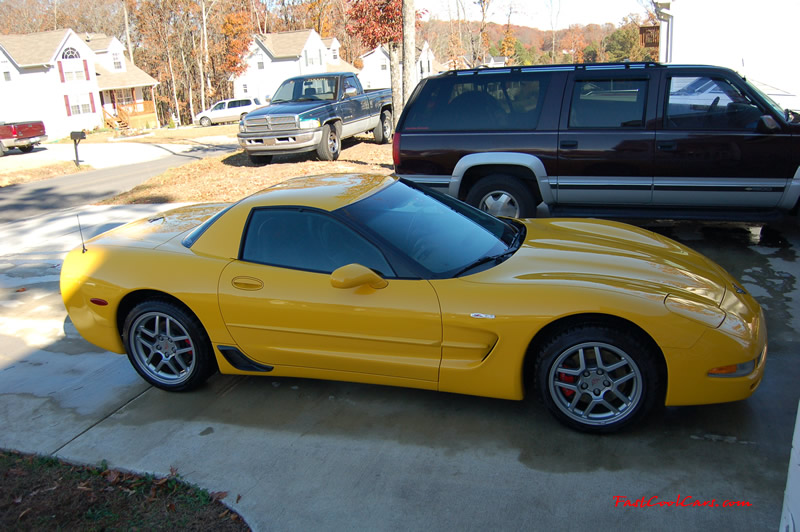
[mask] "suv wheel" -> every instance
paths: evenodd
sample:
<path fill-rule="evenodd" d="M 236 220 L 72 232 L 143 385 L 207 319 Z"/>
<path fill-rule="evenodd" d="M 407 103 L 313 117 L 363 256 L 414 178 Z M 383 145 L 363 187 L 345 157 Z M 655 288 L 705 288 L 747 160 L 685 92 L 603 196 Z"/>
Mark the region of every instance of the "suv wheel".
<path fill-rule="evenodd" d="M 202 117 L 199 122 L 201 126 L 206 127 L 210 126 L 211 124 L 211 120 L 207 117 Z"/>
<path fill-rule="evenodd" d="M 481 179 L 470 189 L 466 197 L 466 202 L 495 216 L 516 218 L 535 217 L 536 202 L 530 190 L 518 179 L 507 175 L 495 174 Z"/>

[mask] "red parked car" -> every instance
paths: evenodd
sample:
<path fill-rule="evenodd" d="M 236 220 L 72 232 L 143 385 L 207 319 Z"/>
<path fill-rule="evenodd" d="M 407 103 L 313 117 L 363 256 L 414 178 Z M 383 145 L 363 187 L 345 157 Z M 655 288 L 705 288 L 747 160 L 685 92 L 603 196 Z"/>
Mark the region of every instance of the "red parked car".
<path fill-rule="evenodd" d="M 40 121 L 9 123 L 0 122 L 0 156 L 3 156 L 10 148 L 17 148 L 24 153 L 28 153 L 32 151 L 35 145 L 47 140 L 47 137 L 44 124 Z"/>

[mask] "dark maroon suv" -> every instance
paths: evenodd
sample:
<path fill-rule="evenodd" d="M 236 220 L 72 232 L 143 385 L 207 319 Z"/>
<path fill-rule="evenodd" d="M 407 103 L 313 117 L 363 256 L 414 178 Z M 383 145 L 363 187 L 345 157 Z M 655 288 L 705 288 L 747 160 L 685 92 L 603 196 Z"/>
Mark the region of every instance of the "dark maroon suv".
<path fill-rule="evenodd" d="M 443 190 L 497 216 L 534 217 L 538 207 L 545 207 L 553 214 L 608 216 L 756 218 L 765 213 L 796 210 L 800 193 L 800 120 L 794 112 L 784 110 L 732 70 L 711 66 L 677 66 L 652 63 L 567 65 L 450 71 L 419 83 L 398 122 L 393 145 L 395 172 L 401 177 Z"/>

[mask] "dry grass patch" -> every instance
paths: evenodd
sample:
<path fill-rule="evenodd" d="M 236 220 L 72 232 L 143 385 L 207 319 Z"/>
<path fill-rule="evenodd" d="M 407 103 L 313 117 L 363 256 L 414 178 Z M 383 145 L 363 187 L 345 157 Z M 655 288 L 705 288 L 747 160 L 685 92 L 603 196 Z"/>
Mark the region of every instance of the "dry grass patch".
<path fill-rule="evenodd" d="M 292 177 L 333 173 L 371 173 L 387 175 L 392 172 L 391 155 L 391 145 L 376 145 L 368 136 L 344 141 L 342 153 L 338 161 L 318 161 L 313 154 L 302 154 L 287 156 L 276 156 L 271 165 L 255 166 L 244 152 L 208 158 L 171 169 L 126 192 L 106 200 L 100 204 L 122 204 L 184 202 L 232 202 Z"/>
<path fill-rule="evenodd" d="M 92 170 L 92 166 L 86 165 L 76 166 L 74 162 L 67 162 L 66 161 L 43 166 L 16 170 L 0 173 L 0 187 L 44 180 L 55 177 L 73 174 L 84 171 Z"/>

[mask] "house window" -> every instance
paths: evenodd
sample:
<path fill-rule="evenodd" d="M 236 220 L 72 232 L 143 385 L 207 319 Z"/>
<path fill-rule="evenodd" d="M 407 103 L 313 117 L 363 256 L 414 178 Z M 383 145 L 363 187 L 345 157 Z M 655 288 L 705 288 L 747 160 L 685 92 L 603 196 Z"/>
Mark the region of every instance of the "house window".
<path fill-rule="evenodd" d="M 84 81 L 86 78 L 84 70 L 78 70 L 76 71 L 65 71 L 64 73 L 65 81 Z"/>
<path fill-rule="evenodd" d="M 91 107 L 91 103 L 89 94 L 84 94 L 77 96 L 73 96 L 69 98 L 70 110 L 72 115 L 87 114 L 92 113 Z"/>
<path fill-rule="evenodd" d="M 386 63 L 382 63 L 381 66 L 381 70 L 383 71 L 387 70 L 387 66 Z"/>
<path fill-rule="evenodd" d="M 263 70 L 264 68 L 264 63 L 263 61 L 259 61 L 257 64 L 257 66 L 259 70 Z"/>
<path fill-rule="evenodd" d="M 11 73 L 9 72 L 4 72 L 4 80 L 7 81 L 11 81 Z"/>
<path fill-rule="evenodd" d="M 305 66 L 309 66 L 309 63 L 308 54 L 307 50 L 304 50 L 304 54 Z"/>
<path fill-rule="evenodd" d="M 114 91 L 114 95 L 117 105 L 128 105 L 134 103 L 131 89 L 120 89 Z"/>
<path fill-rule="evenodd" d="M 243 86 L 243 93 L 246 94 L 247 94 L 248 90 L 247 92 L 247 86 L 245 83 Z"/>
<path fill-rule="evenodd" d="M 332 59 L 334 60 L 338 60 L 339 56 L 338 55 L 338 49 L 332 49 Z"/>
<path fill-rule="evenodd" d="M 114 69 L 117 70 L 122 70 L 122 66 L 121 55 L 120 53 L 114 53 L 112 54 Z"/>
<path fill-rule="evenodd" d="M 69 47 L 63 51 L 62 55 L 62 59 L 79 59 L 80 57 L 79 53 L 78 52 L 75 48 Z"/>

